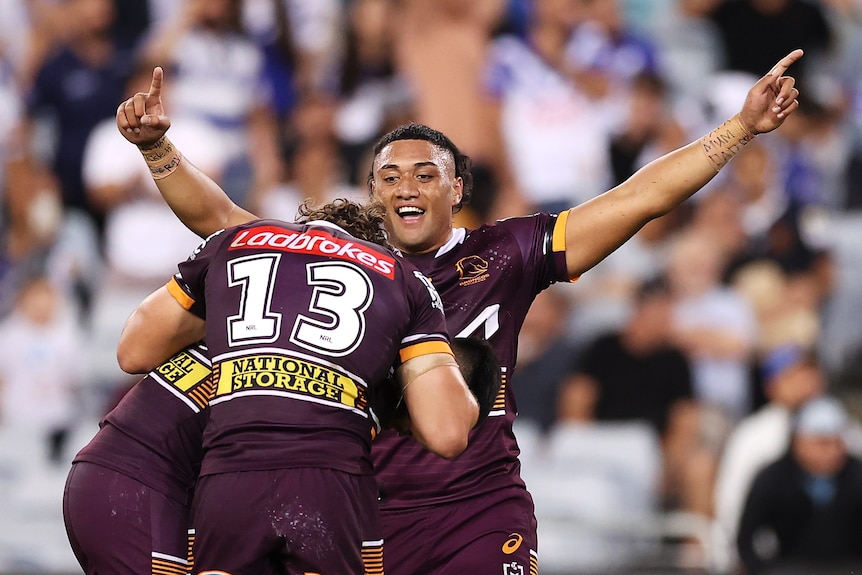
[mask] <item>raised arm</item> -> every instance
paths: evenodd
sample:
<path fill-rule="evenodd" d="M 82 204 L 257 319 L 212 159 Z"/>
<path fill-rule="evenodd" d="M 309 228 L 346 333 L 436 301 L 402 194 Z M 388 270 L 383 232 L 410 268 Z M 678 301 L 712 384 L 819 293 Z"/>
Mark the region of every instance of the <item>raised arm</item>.
<path fill-rule="evenodd" d="M 587 271 L 628 240 L 647 222 L 669 212 L 704 186 L 756 135 L 774 130 L 798 107 L 798 94 L 793 77 L 783 76 L 784 72 L 803 55 L 802 50 L 795 50 L 780 60 L 773 69 L 752 87 L 740 112 L 700 139 L 657 159 L 643 167 L 622 184 L 570 210 L 566 227 L 567 265 L 570 276 L 575 277 Z"/>
<path fill-rule="evenodd" d="M 166 133 L 170 126 L 170 118 L 166 115 L 161 98 L 161 93 L 164 74 L 161 66 L 153 69 L 152 81 L 148 92 L 139 92 L 119 105 L 116 117 L 118 128 L 125 138 L 139 148 L 164 199 L 182 222 L 197 235 L 205 238 L 216 231 L 253 220 L 257 217 L 235 204 L 215 182 L 186 159 L 167 137 Z"/>

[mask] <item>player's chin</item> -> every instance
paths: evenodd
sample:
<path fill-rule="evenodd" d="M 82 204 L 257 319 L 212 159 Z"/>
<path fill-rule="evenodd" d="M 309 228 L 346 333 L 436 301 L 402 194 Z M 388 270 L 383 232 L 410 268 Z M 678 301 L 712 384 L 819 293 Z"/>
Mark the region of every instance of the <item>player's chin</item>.
<path fill-rule="evenodd" d="M 408 253 L 422 253 L 427 250 L 429 245 L 433 245 L 428 236 L 430 235 L 421 230 L 413 229 L 406 229 L 400 226 L 396 226 L 389 229 L 390 235 L 390 241 L 401 249 Z"/>

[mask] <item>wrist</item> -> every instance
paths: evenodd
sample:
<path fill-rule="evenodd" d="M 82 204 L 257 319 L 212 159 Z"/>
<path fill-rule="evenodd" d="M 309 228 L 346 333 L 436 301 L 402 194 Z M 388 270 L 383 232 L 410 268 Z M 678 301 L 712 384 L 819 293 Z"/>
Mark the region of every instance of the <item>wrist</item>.
<path fill-rule="evenodd" d="M 744 124 L 738 114 L 732 117 L 700 139 L 700 144 L 713 168 L 718 172 L 749 142 L 754 139 L 754 135 Z"/>
<path fill-rule="evenodd" d="M 153 179 L 158 180 L 167 177 L 177 169 L 181 162 L 183 157 L 166 136 L 163 136 L 153 144 L 146 146 L 138 146 L 141 153 L 151 173 Z"/>

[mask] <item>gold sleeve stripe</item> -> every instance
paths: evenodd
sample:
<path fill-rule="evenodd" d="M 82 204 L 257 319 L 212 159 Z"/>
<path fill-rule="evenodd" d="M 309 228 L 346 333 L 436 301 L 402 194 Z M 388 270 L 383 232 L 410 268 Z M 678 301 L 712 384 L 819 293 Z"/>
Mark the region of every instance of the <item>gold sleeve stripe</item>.
<path fill-rule="evenodd" d="M 184 309 L 189 310 L 196 301 L 189 296 L 184 292 L 177 282 L 176 278 L 172 277 L 166 285 L 169 292 L 178 302 Z"/>
<path fill-rule="evenodd" d="M 569 215 L 569 210 L 565 210 L 559 214 L 553 230 L 552 239 L 552 252 L 561 252 L 566 250 L 566 228 Z"/>
<path fill-rule="evenodd" d="M 415 344 L 404 348 L 400 350 L 400 359 L 402 363 L 419 356 L 435 353 L 445 353 L 455 356 L 447 342 L 439 341 L 432 341 Z"/>

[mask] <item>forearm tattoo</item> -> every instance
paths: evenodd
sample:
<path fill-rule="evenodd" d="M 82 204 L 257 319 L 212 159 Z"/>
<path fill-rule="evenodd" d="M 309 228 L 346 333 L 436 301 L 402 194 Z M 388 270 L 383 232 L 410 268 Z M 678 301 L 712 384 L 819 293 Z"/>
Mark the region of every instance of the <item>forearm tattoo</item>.
<path fill-rule="evenodd" d="M 153 178 L 157 180 L 164 178 L 171 174 L 178 167 L 182 160 L 182 155 L 164 135 L 154 144 L 150 147 L 146 148 L 139 148 L 149 168 Z"/>
<path fill-rule="evenodd" d="M 700 139 L 700 143 L 709 160 L 716 172 L 720 171 L 745 145 L 753 139 L 754 135 L 746 129 L 737 114 Z"/>

